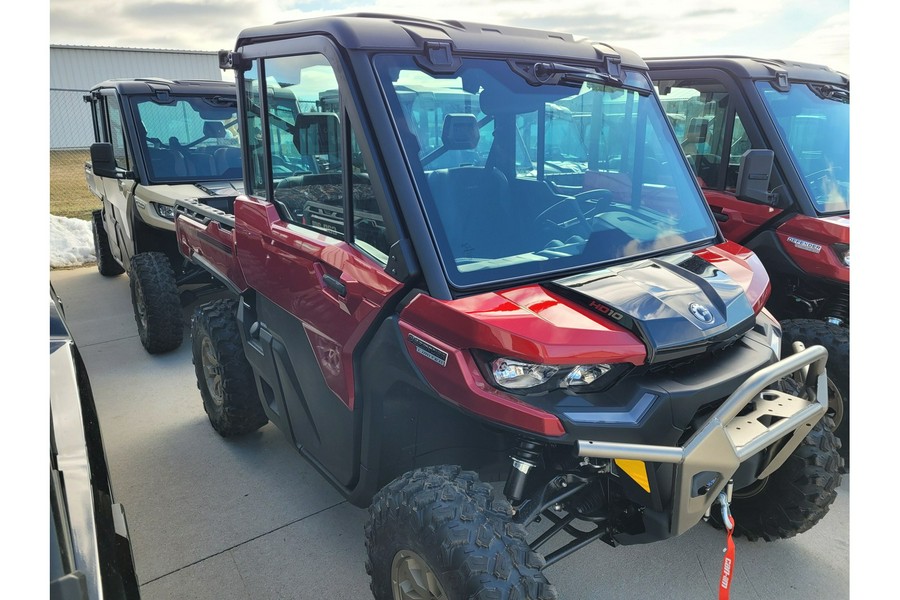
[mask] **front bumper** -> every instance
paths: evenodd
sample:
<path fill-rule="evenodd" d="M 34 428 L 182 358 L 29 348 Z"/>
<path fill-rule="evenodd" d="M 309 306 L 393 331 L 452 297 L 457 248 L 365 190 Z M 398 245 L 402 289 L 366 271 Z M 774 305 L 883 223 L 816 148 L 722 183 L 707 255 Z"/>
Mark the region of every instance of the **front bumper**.
<path fill-rule="evenodd" d="M 638 460 L 653 463 L 667 463 L 675 466 L 670 535 L 680 535 L 698 522 L 743 462 L 779 441 L 784 441 L 757 477 L 762 480 L 780 467 L 811 429 L 826 414 L 828 402 L 826 368 L 827 352 L 823 346 L 812 346 L 754 373 L 725 400 L 700 429 L 682 446 L 665 446 L 584 440 L 577 441 L 577 454 L 582 457 Z M 808 400 L 770 388 L 774 383 L 798 371 L 806 372 L 806 386 L 816 390 L 815 398 Z M 752 403 L 751 411 L 740 415 Z"/>

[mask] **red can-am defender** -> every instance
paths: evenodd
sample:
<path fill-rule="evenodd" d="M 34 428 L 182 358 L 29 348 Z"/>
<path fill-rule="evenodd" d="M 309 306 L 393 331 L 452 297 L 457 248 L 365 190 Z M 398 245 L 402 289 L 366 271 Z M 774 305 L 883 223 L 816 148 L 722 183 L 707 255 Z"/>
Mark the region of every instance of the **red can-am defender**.
<path fill-rule="evenodd" d="M 182 254 L 220 279 L 235 296 L 199 307 L 192 325 L 193 354 L 203 403 L 213 427 L 225 437 L 255 430 L 270 420 L 353 504 L 370 507 L 365 542 L 375 598 L 556 598 L 541 569 L 599 538 L 610 545 L 646 543 L 681 534 L 704 518 L 717 500 L 732 508 L 738 531 L 750 537 L 781 538 L 807 530 L 827 513 L 840 480 L 834 435 L 820 421 L 826 410 L 826 349 L 815 345 L 780 361 L 781 327 L 763 308 L 770 288 L 766 274 L 751 251 L 723 239 L 666 120 L 642 59 L 630 52 L 563 34 L 457 22 L 352 14 L 264 26 L 242 31 L 234 52 L 222 52 L 222 65 L 236 71 L 247 192 L 235 200 L 232 214 L 195 201 L 178 201 L 176 228 Z M 537 537 L 525 528 L 543 519 L 551 524 Z"/>
<path fill-rule="evenodd" d="M 782 323 L 786 350 L 794 339 L 827 347 L 831 414 L 846 457 L 849 462 L 849 291 L 850 269 L 849 78 L 822 65 L 741 57 L 648 58 L 651 73 L 664 107 L 725 237 L 755 251 L 772 279 L 772 293 L 767 306 Z M 752 149 L 750 161 L 763 154 L 756 184 L 738 191 L 737 178 L 745 151 Z"/>

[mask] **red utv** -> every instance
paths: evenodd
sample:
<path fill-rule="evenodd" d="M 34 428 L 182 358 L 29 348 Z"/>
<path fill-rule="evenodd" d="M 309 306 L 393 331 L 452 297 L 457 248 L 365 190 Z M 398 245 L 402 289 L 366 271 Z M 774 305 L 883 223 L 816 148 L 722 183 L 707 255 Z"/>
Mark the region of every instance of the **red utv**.
<path fill-rule="evenodd" d="M 737 533 L 774 540 L 808 530 L 827 513 L 840 480 L 835 437 L 823 420 L 827 407 L 825 347 L 797 345 L 782 359 L 780 326 L 765 308 L 770 280 L 753 252 L 723 238 L 667 121 L 642 59 L 629 51 L 559 33 L 459 22 L 348 14 L 246 29 L 220 63 L 236 72 L 245 182 L 231 212 L 210 207 L 202 199 L 176 202 L 176 227 L 181 253 L 225 284 L 233 295 L 199 307 L 192 323 L 193 356 L 201 399 L 213 427 L 225 437 L 254 431 L 270 421 L 351 503 L 370 509 L 365 532 L 373 595 L 381 599 L 557 598 L 542 569 L 598 539 L 610 545 L 647 543 L 679 535 L 706 518 L 727 526 L 732 508 Z"/>
<path fill-rule="evenodd" d="M 828 348 L 830 410 L 845 457 L 849 462 L 849 292 L 850 270 L 849 78 L 825 66 L 751 57 L 700 57 L 647 59 L 651 75 L 672 126 L 725 236 L 752 250 L 762 261 L 772 280 L 772 294 L 766 305 L 782 323 L 786 350 L 795 339 Z M 740 168 L 752 170 L 750 185 L 738 187 Z"/>

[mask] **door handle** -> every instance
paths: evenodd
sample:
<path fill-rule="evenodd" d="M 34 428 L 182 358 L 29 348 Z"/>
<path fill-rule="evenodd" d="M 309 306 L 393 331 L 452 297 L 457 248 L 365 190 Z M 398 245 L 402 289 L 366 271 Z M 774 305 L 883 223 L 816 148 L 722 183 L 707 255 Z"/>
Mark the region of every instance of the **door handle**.
<path fill-rule="evenodd" d="M 324 284 L 328 287 L 335 291 L 340 297 L 346 297 L 347 293 L 347 289 L 346 285 L 337 278 L 329 274 L 325 274 L 322 279 Z"/>
<path fill-rule="evenodd" d="M 715 219 L 719 222 L 726 222 L 729 220 L 729 216 L 727 214 L 718 212 L 713 212 Z"/>

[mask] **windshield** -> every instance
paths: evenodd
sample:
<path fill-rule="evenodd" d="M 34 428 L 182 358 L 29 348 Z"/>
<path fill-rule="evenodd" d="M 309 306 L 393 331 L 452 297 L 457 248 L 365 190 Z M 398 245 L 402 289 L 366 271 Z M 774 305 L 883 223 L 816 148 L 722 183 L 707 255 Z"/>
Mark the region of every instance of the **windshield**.
<path fill-rule="evenodd" d="M 832 90 L 829 86 L 793 84 L 787 92 L 778 91 L 766 82 L 757 82 L 757 87 L 791 154 L 792 159 L 817 210 L 821 213 L 845 212 L 849 210 L 850 183 L 849 158 L 849 94 L 843 90 Z"/>
<path fill-rule="evenodd" d="M 151 96 L 137 99 L 134 103 L 134 114 L 138 127 L 139 151 L 144 157 L 150 179 L 156 182 L 242 180 L 242 173 L 236 113 L 236 98 L 170 96 L 164 100 Z"/>
<path fill-rule="evenodd" d="M 513 61 L 465 58 L 452 77 L 425 73 L 410 56 L 382 55 L 374 61 L 397 123 L 447 275 L 455 287 L 464 288 L 513 279 L 541 277 L 631 257 L 666 251 L 714 238 L 718 233 L 645 75 L 636 71 L 626 75 L 629 88 L 604 84 L 600 76 L 577 75 L 587 69 L 572 67 L 542 85 L 528 78 L 527 67 Z"/>

